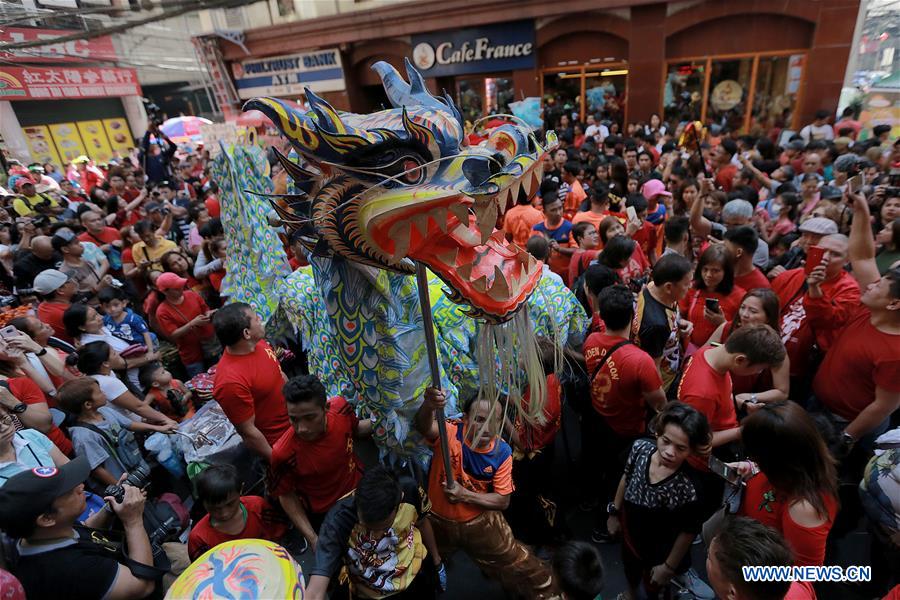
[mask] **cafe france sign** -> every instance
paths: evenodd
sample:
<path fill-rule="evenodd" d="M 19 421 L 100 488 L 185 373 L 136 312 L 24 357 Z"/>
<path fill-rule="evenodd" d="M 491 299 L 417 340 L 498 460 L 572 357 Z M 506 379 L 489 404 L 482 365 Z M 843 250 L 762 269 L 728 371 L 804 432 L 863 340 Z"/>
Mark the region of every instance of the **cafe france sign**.
<path fill-rule="evenodd" d="M 474 73 L 499 72 L 534 68 L 536 51 L 533 21 L 528 20 L 469 29 L 444 31 L 412 36 L 412 61 L 425 77 L 435 77 Z"/>

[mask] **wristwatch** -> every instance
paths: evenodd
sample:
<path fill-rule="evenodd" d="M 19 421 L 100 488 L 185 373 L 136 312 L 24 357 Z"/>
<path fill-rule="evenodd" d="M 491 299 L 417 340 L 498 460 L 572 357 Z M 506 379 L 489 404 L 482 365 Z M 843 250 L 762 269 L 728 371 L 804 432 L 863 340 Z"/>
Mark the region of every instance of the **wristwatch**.
<path fill-rule="evenodd" d="M 853 447 L 856 441 L 853 436 L 845 431 L 841 435 L 841 441 L 842 445 L 849 449 Z"/>
<path fill-rule="evenodd" d="M 38 352 L 34 354 L 38 357 L 40 357 L 46 355 L 48 351 L 47 348 L 43 348 Z"/>
<path fill-rule="evenodd" d="M 606 510 L 609 516 L 618 516 L 619 514 L 619 509 L 620 508 L 616 507 L 615 503 L 611 501 L 607 505 Z"/>

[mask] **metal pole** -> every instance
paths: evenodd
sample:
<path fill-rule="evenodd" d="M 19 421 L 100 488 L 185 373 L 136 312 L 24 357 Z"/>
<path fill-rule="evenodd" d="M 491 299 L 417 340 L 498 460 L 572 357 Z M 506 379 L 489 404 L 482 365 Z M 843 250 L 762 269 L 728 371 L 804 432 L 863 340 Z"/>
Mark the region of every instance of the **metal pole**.
<path fill-rule="evenodd" d="M 421 263 L 416 263 L 416 281 L 422 315 L 426 346 L 433 388 L 441 389 L 440 374 L 431 308 L 426 270 L 425 266 Z M 446 426 L 446 421 L 443 409 L 435 410 L 434 417 L 437 421 L 440 441 L 444 462 L 444 466 L 448 485 L 454 478 L 450 457 Z"/>

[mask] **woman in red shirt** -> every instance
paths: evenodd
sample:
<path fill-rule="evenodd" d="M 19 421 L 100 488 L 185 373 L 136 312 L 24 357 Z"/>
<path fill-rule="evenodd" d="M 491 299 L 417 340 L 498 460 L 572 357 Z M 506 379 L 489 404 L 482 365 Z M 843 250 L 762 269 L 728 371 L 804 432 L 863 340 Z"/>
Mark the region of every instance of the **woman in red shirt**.
<path fill-rule="evenodd" d="M 787 354 L 782 364 L 776 368 L 767 368 L 758 374 L 746 376 L 732 373 L 732 390 L 738 408 L 746 407 L 749 412 L 754 412 L 762 403 L 782 401 L 788 399 L 790 384 L 790 362 Z M 733 320 L 722 323 L 708 340 L 707 344 L 723 344 L 733 332 L 745 325 L 767 324 L 777 332 L 780 315 L 779 298 L 771 288 L 756 288 L 746 293 Z"/>
<path fill-rule="evenodd" d="M 827 538 L 838 510 L 838 499 L 836 463 L 809 414 L 795 402 L 787 401 L 765 405 L 743 421 L 742 440 L 747 453 L 753 463 L 735 463 L 742 473 L 751 475 L 747 481 L 740 513 L 777 530 L 783 535 L 794 554 L 797 566 L 823 565 Z"/>
<path fill-rule="evenodd" d="M 692 322 L 694 326 L 690 341 L 693 347 L 687 351 L 691 354 L 708 340 L 718 326 L 735 317 L 745 290 L 734 285 L 734 270 L 724 245 L 716 244 L 708 247 L 701 255 L 695 270 L 693 286 L 680 303 L 680 309 L 683 316 Z M 713 312 L 707 305 L 707 299 L 717 300 L 718 310 Z"/>

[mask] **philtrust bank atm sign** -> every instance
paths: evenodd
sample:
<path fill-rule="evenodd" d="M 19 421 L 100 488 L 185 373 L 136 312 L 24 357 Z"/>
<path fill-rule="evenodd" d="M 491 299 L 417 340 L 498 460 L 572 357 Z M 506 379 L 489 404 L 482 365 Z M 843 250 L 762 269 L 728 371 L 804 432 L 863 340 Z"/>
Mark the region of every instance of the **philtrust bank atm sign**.
<path fill-rule="evenodd" d="M 533 21 L 529 20 L 455 31 L 446 31 L 412 36 L 412 60 L 424 77 L 435 77 L 474 73 L 494 72 L 534 68 L 536 51 Z"/>

